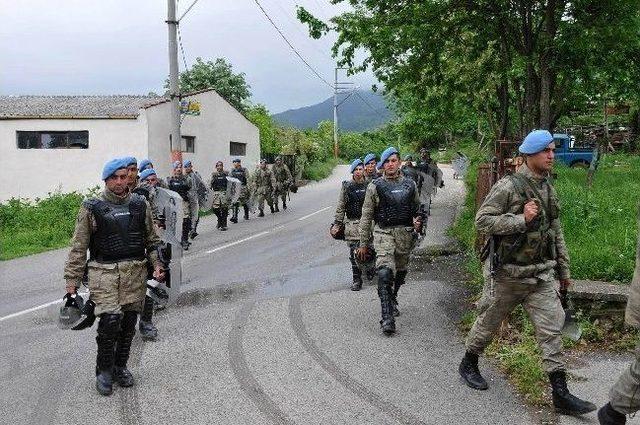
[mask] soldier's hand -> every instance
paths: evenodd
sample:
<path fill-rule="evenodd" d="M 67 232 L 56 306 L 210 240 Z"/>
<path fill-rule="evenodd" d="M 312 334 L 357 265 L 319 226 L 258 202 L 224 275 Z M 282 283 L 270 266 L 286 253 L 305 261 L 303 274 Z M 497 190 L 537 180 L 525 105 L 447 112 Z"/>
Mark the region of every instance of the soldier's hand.
<path fill-rule="evenodd" d="M 153 276 L 155 280 L 159 282 L 163 282 L 165 277 L 165 273 L 162 267 L 163 266 L 157 265 L 154 268 Z"/>
<path fill-rule="evenodd" d="M 366 261 L 366 260 L 368 249 L 366 246 L 364 246 L 357 248 L 355 251 L 355 255 L 359 260 L 363 262 Z"/>
<path fill-rule="evenodd" d="M 524 214 L 525 222 L 528 223 L 535 219 L 536 217 L 539 213 L 539 208 L 536 202 L 532 200 L 530 200 L 525 204 L 524 209 Z"/>
<path fill-rule="evenodd" d="M 413 223 L 414 231 L 418 233 L 420 233 L 422 229 L 423 225 L 423 222 L 422 217 L 418 216 L 417 216 L 413 218 Z"/>
<path fill-rule="evenodd" d="M 571 281 L 568 279 L 560 279 L 560 290 L 562 291 L 566 291 L 571 284 Z"/>
<path fill-rule="evenodd" d="M 77 293 L 77 287 L 76 287 L 73 285 L 68 285 L 70 286 L 66 286 L 66 293 L 72 295 L 76 293 Z"/>

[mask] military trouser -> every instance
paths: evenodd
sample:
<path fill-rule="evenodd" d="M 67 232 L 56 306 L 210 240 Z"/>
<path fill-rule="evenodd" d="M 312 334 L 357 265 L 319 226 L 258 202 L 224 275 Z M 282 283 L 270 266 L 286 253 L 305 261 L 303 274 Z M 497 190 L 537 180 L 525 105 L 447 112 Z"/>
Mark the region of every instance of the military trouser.
<path fill-rule="evenodd" d="M 119 314 L 124 311 L 131 311 L 140 312 L 146 292 L 147 273 L 147 260 L 131 260 L 114 263 L 98 263 L 92 260 L 88 264 L 88 283 L 92 301 L 96 303 L 95 313 L 97 316 L 104 313 Z"/>
<path fill-rule="evenodd" d="M 267 204 L 270 208 L 273 204 L 272 193 L 269 191 L 259 190 L 256 196 L 259 210 L 263 211 L 265 202 L 265 200 Z"/>
<path fill-rule="evenodd" d="M 556 287 L 555 281 L 540 281 L 536 284 L 509 282 L 497 280 L 494 285 L 494 296 L 492 297 L 486 291 L 479 307 L 479 315 L 476 320 L 466 339 L 466 350 L 476 354 L 481 354 L 490 343 L 502 322 L 518 305 L 522 304 L 535 328 L 535 337 L 542 352 L 542 363 L 544 370 L 548 373 L 565 369 L 561 351 L 562 344 L 561 337 L 561 330 L 564 324 L 564 313 Z"/>
<path fill-rule="evenodd" d="M 376 254 L 376 268 L 388 267 L 394 274 L 398 271 L 406 271 L 409 262 L 411 250 L 413 249 L 415 242 L 413 227 L 398 226 L 383 228 L 375 225 L 373 233 L 373 243 Z"/>
<path fill-rule="evenodd" d="M 620 376 L 609 392 L 610 404 L 617 412 L 624 414 L 630 414 L 640 410 L 640 343 L 635 350 L 635 358 L 630 365 Z"/>
<path fill-rule="evenodd" d="M 191 219 L 191 228 L 188 230 L 195 232 L 196 230 L 198 220 L 199 212 L 199 202 L 197 198 L 194 199 L 189 202 L 189 215 Z"/>

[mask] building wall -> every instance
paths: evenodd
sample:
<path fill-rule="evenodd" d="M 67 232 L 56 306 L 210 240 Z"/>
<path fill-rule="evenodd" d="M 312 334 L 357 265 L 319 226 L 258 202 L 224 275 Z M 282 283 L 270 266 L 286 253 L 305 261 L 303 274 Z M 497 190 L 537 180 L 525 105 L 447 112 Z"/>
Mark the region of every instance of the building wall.
<path fill-rule="evenodd" d="M 229 169 L 233 158 L 230 154 L 230 142 L 247 143 L 246 155 L 241 157 L 244 166 L 253 171 L 260 158 L 259 132 L 257 127 L 252 124 L 241 114 L 214 91 L 209 91 L 183 98 L 190 101 L 197 100 L 201 105 L 201 111 L 199 116 L 185 116 L 181 125 L 182 135 L 195 136 L 195 153 L 183 153 L 183 159 L 191 159 L 195 168 L 207 182 L 217 160 L 222 160 L 225 164 L 225 169 Z M 170 126 L 170 104 L 167 102 L 145 109 L 148 124 L 149 144 L 149 156 L 160 176 L 165 178 L 171 171 L 169 142 Z"/>
<path fill-rule="evenodd" d="M 3 161 L 0 171 L 0 201 L 4 201 L 12 197 L 33 198 L 46 196 L 48 192 L 60 191 L 64 193 L 72 191 L 83 191 L 93 186 L 102 184 L 101 177 L 102 168 L 105 162 L 113 157 L 134 155 L 139 158 L 148 156 L 147 141 L 147 127 L 144 113 L 137 119 L 42 119 L 0 120 L 0 151 Z M 54 131 L 89 130 L 89 149 L 18 149 L 16 131 Z"/>

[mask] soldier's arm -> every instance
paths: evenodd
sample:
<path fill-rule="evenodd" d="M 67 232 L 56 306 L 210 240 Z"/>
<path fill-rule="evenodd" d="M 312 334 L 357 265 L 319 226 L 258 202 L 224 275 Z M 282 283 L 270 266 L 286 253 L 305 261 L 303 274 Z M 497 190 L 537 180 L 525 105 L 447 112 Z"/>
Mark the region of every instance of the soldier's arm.
<path fill-rule="evenodd" d="M 145 219 L 145 247 L 147 251 L 147 256 L 149 261 L 156 267 L 161 265 L 157 251 L 157 247 L 162 243 L 155 229 L 151 212 L 151 208 L 147 201 L 147 205 Z"/>
<path fill-rule="evenodd" d="M 557 264 L 556 269 L 560 280 L 570 279 L 570 261 L 568 249 L 565 240 L 561 224 L 558 218 L 551 223 L 552 228 L 555 232 L 556 236 L 556 242 Z"/>
<path fill-rule="evenodd" d="M 334 222 L 340 222 L 340 223 L 344 222 L 346 203 L 345 189 L 345 185 L 342 183 L 341 188 L 339 195 L 338 201 L 334 218 Z"/>
<path fill-rule="evenodd" d="M 292 175 L 289 168 L 285 163 L 285 168 L 287 176 L 287 180 L 292 183 L 293 179 Z"/>
<path fill-rule="evenodd" d="M 73 236 L 71 242 L 71 248 L 66 261 L 64 269 L 64 278 L 66 282 L 66 287 L 79 287 L 84 276 L 87 259 L 87 251 L 89 247 L 92 230 L 91 219 L 91 213 L 83 206 L 81 206 L 78 214 Z"/>
<path fill-rule="evenodd" d="M 520 233 L 524 233 L 527 227 L 523 213 L 519 214 L 508 213 L 510 201 L 514 193 L 514 187 L 510 180 L 506 178 L 496 183 L 477 212 L 475 222 L 478 232 L 489 235 L 506 235 Z"/>
<path fill-rule="evenodd" d="M 377 195 L 374 183 L 369 183 L 366 192 L 359 224 L 360 246 L 366 246 L 371 244 L 373 236 L 372 237 L 373 220 L 375 208 L 377 204 Z"/>

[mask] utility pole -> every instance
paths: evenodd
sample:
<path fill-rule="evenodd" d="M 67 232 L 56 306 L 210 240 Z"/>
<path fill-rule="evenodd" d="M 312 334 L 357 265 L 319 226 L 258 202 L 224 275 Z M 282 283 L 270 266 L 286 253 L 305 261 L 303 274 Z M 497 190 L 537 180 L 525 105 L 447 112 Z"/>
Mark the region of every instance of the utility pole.
<path fill-rule="evenodd" d="M 169 65 L 169 86 L 171 125 L 171 137 L 170 141 L 171 159 L 173 161 L 182 159 L 181 148 L 180 117 L 180 98 L 179 79 L 178 56 L 177 33 L 176 7 L 175 0 L 168 0 L 168 16 L 167 20 L 168 28 L 168 43 Z"/>
<path fill-rule="evenodd" d="M 353 93 L 355 89 L 351 88 L 348 96 L 339 103 L 338 102 L 338 94 L 343 93 L 347 90 L 350 90 L 344 85 L 352 85 L 355 83 L 345 82 L 338 82 L 338 71 L 346 69 L 346 68 L 335 67 L 334 92 L 333 115 L 334 120 L 333 124 L 334 132 L 333 138 L 334 140 L 334 158 L 337 159 L 339 152 L 338 127 L 338 107 L 348 99 Z"/>

